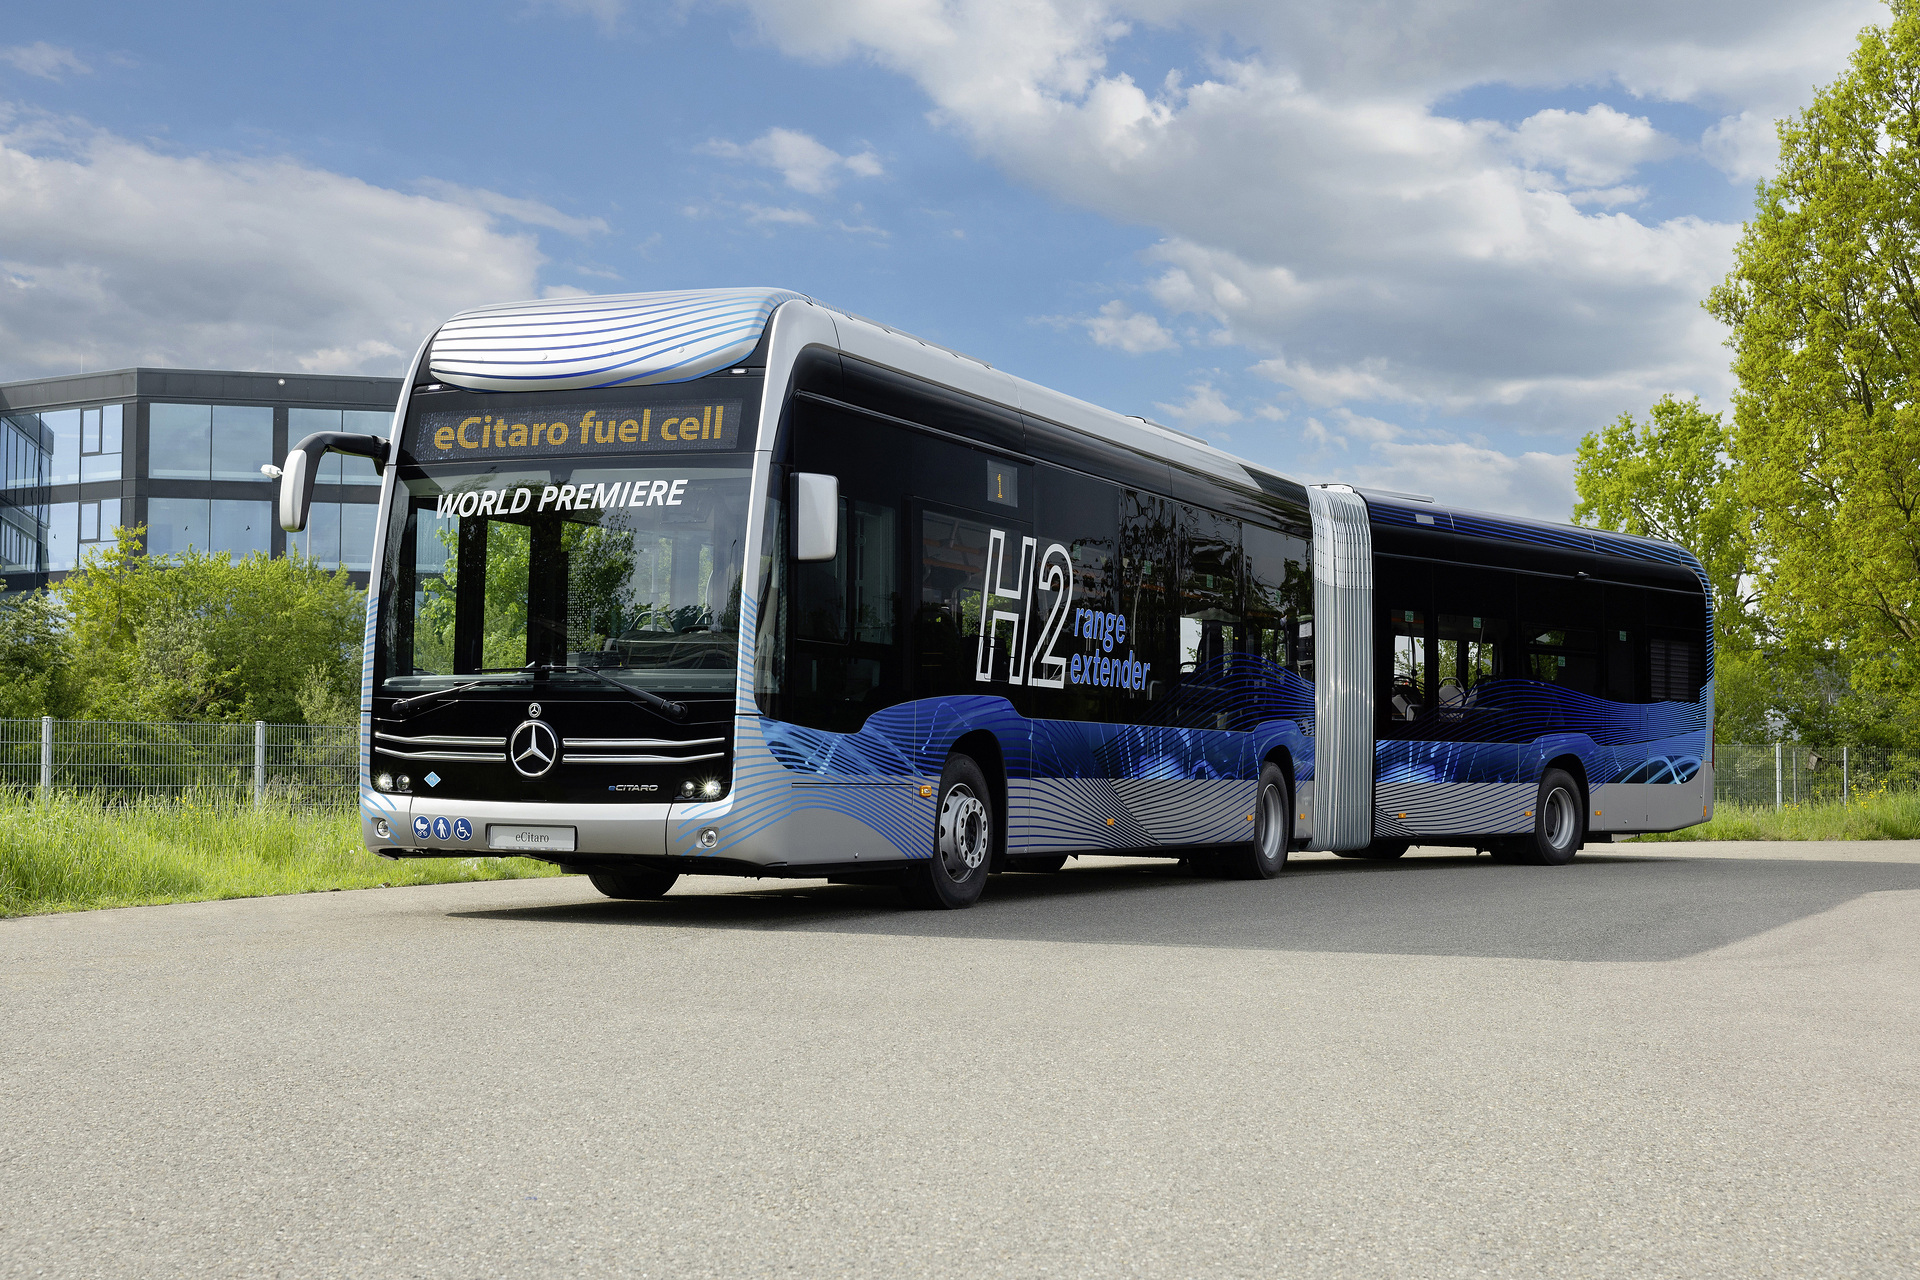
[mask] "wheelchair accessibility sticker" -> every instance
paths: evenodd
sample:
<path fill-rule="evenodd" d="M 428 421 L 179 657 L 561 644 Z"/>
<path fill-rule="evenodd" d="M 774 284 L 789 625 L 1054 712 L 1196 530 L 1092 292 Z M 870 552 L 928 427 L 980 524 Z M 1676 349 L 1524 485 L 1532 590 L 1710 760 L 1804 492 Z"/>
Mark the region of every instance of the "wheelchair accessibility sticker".
<path fill-rule="evenodd" d="M 472 826 L 466 818 L 456 818 L 453 824 L 453 834 L 459 840 L 464 842 L 470 840 L 472 835 Z"/>

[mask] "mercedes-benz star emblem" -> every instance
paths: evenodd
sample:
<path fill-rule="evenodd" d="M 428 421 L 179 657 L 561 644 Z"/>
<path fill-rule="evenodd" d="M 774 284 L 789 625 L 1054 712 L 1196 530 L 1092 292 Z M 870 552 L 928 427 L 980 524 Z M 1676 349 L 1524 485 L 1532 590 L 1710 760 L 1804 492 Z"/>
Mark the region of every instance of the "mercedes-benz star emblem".
<path fill-rule="evenodd" d="M 515 769 L 525 777 L 539 777 L 548 772 L 557 761 L 559 754 L 559 741 L 553 728 L 544 721 L 529 720 L 516 727 L 509 739 L 509 758 Z"/>
<path fill-rule="evenodd" d="M 528 713 L 529 718 L 536 719 L 540 718 L 542 714 L 542 705 L 538 702 L 532 702 L 528 709 Z"/>

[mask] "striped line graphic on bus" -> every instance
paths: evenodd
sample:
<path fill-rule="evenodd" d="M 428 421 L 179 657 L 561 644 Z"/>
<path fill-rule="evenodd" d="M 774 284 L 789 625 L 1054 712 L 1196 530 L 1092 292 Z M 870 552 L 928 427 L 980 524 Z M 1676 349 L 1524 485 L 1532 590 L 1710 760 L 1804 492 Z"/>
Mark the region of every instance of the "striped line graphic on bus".
<path fill-rule="evenodd" d="M 482 308 L 462 313 L 445 323 L 432 340 L 428 362 L 431 375 L 444 383 L 472 390 L 556 390 L 681 382 L 701 377 L 747 356 L 758 343 L 775 307 L 804 295 L 779 289 L 747 288 L 528 301 Z"/>

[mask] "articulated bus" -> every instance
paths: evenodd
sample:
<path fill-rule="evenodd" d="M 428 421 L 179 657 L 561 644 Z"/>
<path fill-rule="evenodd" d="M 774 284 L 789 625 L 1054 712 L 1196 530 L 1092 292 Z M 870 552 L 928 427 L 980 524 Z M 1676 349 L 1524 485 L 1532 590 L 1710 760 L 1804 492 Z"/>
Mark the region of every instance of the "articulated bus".
<path fill-rule="evenodd" d="M 1680 828 L 1711 816 L 1713 659 L 1710 593 L 1699 564 L 1677 545 L 1448 507 L 1411 495 L 1300 483 L 1155 423 L 1106 411 L 791 291 L 730 289 L 536 301 L 482 308 L 448 320 L 415 357 L 388 438 L 321 433 L 297 443 L 283 468 L 280 521 L 302 528 L 326 451 L 373 457 L 384 483 L 366 630 L 360 782 L 365 843 L 389 858 L 524 854 L 583 872 L 609 897 L 654 898 L 689 873 L 894 882 L 927 907 L 967 907 L 993 872 L 1055 872 L 1076 854 L 1180 858 L 1211 874 L 1268 879 L 1299 849 L 1385 860 L 1416 844 L 1480 849 L 1505 862 L 1565 864 L 1592 838 Z"/>

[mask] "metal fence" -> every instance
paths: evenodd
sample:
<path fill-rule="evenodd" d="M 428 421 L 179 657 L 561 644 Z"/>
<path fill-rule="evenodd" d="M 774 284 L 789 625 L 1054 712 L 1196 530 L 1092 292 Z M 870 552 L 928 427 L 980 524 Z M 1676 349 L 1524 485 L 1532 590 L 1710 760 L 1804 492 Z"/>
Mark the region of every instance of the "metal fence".
<path fill-rule="evenodd" d="M 197 796 L 260 804 L 269 799 L 306 807 L 351 807 L 357 803 L 357 726 L 60 720 L 0 719 L 0 786 L 17 791 L 68 791 L 124 801 L 144 796 L 173 798 Z M 1851 746 L 1816 748 L 1794 743 L 1720 744 L 1716 747 L 1715 802 L 1769 805 L 1847 803 L 1883 792 L 1920 790 L 1920 754 Z"/>
<path fill-rule="evenodd" d="M 1750 805 L 1780 807 L 1798 804 L 1849 804 L 1859 799 L 1888 792 L 1920 790 L 1920 754 L 1859 746 L 1811 747 L 1796 743 L 1720 744 L 1716 747 L 1715 802 L 1735 802 Z"/>
<path fill-rule="evenodd" d="M 271 800 L 306 807 L 351 807 L 357 803 L 358 734 L 356 726 L 62 720 L 0 719 L 0 785 L 12 790 L 76 792 L 122 802 L 144 797 L 179 798 L 190 796 L 259 804 Z"/>

